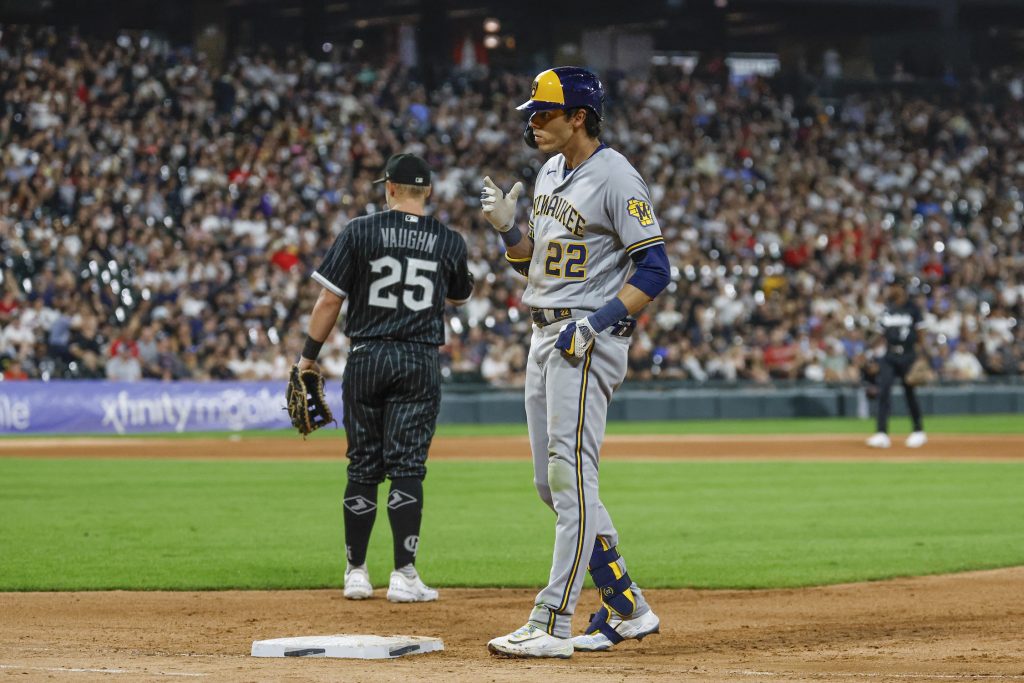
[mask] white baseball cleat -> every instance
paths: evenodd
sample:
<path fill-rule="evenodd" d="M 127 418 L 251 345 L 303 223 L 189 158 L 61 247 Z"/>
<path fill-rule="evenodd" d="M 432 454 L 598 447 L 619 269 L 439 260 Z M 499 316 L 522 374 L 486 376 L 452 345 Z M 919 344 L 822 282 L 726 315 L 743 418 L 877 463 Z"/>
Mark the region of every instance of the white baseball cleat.
<path fill-rule="evenodd" d="M 570 658 L 574 651 L 573 641 L 569 638 L 557 638 L 529 623 L 519 629 L 505 636 L 492 639 L 487 646 L 490 654 L 498 656 L 521 658 Z"/>
<path fill-rule="evenodd" d="M 919 448 L 927 443 L 927 437 L 924 431 L 915 431 L 910 434 L 905 441 L 905 445 L 909 448 Z"/>
<path fill-rule="evenodd" d="M 866 441 L 867 446 L 874 448 L 889 448 L 891 445 L 890 437 L 884 432 L 877 432 Z"/>
<path fill-rule="evenodd" d="M 651 634 L 660 633 L 660 620 L 652 610 L 636 618 L 624 620 L 613 612 L 606 623 L 618 639 L 614 641 L 601 630 L 571 638 L 575 650 L 584 651 L 601 651 L 609 649 L 614 645 L 623 640 L 634 639 L 639 641 Z"/>
<path fill-rule="evenodd" d="M 344 577 L 344 597 L 348 599 L 359 600 L 371 598 L 373 593 L 373 587 L 369 579 L 367 570 L 364 566 L 347 568 Z"/>
<path fill-rule="evenodd" d="M 438 591 L 426 586 L 417 574 L 412 579 L 397 570 L 391 573 L 387 597 L 390 602 L 399 603 L 424 602 L 434 601 L 438 599 Z"/>

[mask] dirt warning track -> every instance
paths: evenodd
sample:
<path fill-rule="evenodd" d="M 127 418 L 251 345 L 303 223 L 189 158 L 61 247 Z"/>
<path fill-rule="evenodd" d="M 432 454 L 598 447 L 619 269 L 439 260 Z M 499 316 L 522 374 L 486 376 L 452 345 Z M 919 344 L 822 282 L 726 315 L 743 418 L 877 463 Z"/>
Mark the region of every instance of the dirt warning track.
<path fill-rule="evenodd" d="M 713 436 L 687 435 L 607 436 L 602 449 L 601 459 L 637 458 L 665 460 L 709 459 L 780 460 L 1024 460 L 1024 435 L 940 435 L 929 436 L 929 444 L 919 449 L 905 448 L 901 438 L 894 438 L 892 449 L 880 450 L 867 448 L 861 435 L 731 435 Z M 0 456 L 61 457 L 94 457 L 232 459 L 332 459 L 344 457 L 345 439 L 339 434 L 338 438 L 296 439 L 237 436 L 213 439 L 176 439 L 112 437 L 61 439 L 33 438 L 0 438 Z M 529 459 L 529 440 L 524 437 L 435 437 L 430 452 L 430 459 Z"/>

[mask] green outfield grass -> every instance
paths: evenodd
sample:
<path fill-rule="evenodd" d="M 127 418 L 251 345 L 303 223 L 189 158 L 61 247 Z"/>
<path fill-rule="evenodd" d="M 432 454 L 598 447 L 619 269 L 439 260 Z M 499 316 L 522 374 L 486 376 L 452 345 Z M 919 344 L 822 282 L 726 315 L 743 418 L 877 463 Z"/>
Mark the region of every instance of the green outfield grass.
<path fill-rule="evenodd" d="M 615 435 L 656 434 L 670 435 L 681 434 L 871 434 L 875 429 L 874 419 L 834 418 L 806 418 L 774 419 L 666 421 L 615 421 L 608 423 L 607 433 Z M 928 433 L 997 434 L 1024 434 L 1024 413 L 1006 414 L 926 416 L 925 426 Z M 442 424 L 437 427 L 437 436 L 448 437 L 503 436 L 525 436 L 527 432 L 525 423 L 506 424 Z M 170 433 L 132 434 L 123 438 L 228 438 L 231 434 L 224 432 L 191 432 L 182 434 Z M 293 429 L 271 430 L 251 430 L 240 433 L 245 437 L 297 438 Z M 909 418 L 896 417 L 891 420 L 891 434 L 905 434 L 911 432 Z M 345 432 L 341 429 L 329 427 L 310 435 L 315 439 L 338 437 Z M 38 437 L 54 438 L 54 435 L 35 435 L 5 434 L 0 439 L 9 437 L 28 438 Z M 65 435 L 70 437 L 98 435 Z"/>
<path fill-rule="evenodd" d="M 1024 564 L 1024 463 L 918 462 L 609 462 L 602 464 L 602 498 L 614 516 L 632 574 L 642 586 L 745 587 L 801 586 Z M 296 588 L 340 587 L 343 570 L 341 496 L 344 485 L 344 462 L 225 461 L 0 458 L 0 590 Z M 534 495 L 529 461 L 507 462 L 435 462 L 430 470 L 419 566 L 427 581 L 443 586 L 540 586 L 545 582 L 550 562 L 554 517 Z M 379 586 L 390 571 L 390 532 L 384 507 L 371 549 L 370 574 Z"/>

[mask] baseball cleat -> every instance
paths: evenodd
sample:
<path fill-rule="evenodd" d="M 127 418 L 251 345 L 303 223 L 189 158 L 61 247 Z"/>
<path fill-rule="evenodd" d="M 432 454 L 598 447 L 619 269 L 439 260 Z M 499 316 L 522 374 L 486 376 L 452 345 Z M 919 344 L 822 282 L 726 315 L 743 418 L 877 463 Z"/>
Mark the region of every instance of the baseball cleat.
<path fill-rule="evenodd" d="M 438 591 L 428 587 L 423 583 L 418 574 L 411 578 L 396 570 L 392 572 L 387 593 L 387 600 L 396 603 L 427 602 L 438 600 Z"/>
<path fill-rule="evenodd" d="M 919 448 L 927 443 L 927 435 L 922 431 L 915 431 L 910 434 L 905 441 L 905 445 L 909 448 Z"/>
<path fill-rule="evenodd" d="M 877 432 L 866 441 L 867 446 L 874 448 L 889 448 L 891 445 L 890 437 L 884 432 Z"/>
<path fill-rule="evenodd" d="M 504 657 L 519 658 L 570 658 L 574 651 L 572 639 L 555 637 L 529 623 L 505 636 L 495 638 L 488 642 L 487 648 L 492 655 Z"/>
<path fill-rule="evenodd" d="M 648 635 L 660 633 L 660 620 L 653 611 L 649 611 L 642 615 L 631 619 L 625 620 L 613 613 L 603 625 L 610 629 L 611 634 L 603 628 L 571 639 L 575 650 L 584 651 L 603 651 L 624 640 L 634 639 L 640 641 Z"/>
<path fill-rule="evenodd" d="M 366 599 L 372 597 L 373 591 L 373 587 L 369 579 L 367 569 L 363 566 L 346 569 L 344 580 L 344 597 L 348 599 L 357 600 Z"/>

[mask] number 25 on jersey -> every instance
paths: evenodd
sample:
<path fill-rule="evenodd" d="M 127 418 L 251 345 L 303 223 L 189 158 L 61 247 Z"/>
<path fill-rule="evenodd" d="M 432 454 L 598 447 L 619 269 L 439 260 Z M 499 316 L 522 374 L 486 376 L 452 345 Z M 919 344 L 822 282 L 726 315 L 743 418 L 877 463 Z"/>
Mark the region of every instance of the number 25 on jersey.
<path fill-rule="evenodd" d="M 588 252 L 586 244 L 579 242 L 563 243 L 554 239 L 548 245 L 545 263 L 545 275 L 571 280 L 586 280 L 586 267 Z"/>
<path fill-rule="evenodd" d="M 406 258 L 407 266 L 404 272 L 404 284 L 401 300 L 405 307 L 414 311 L 424 310 L 433 304 L 434 282 L 424 273 L 436 273 L 438 266 L 438 262 L 413 258 Z M 387 291 L 390 286 L 403 281 L 403 264 L 397 258 L 386 256 L 370 262 L 372 273 L 382 275 L 371 283 L 369 290 L 369 305 L 378 307 L 392 309 L 398 309 L 399 296 L 392 292 Z"/>

